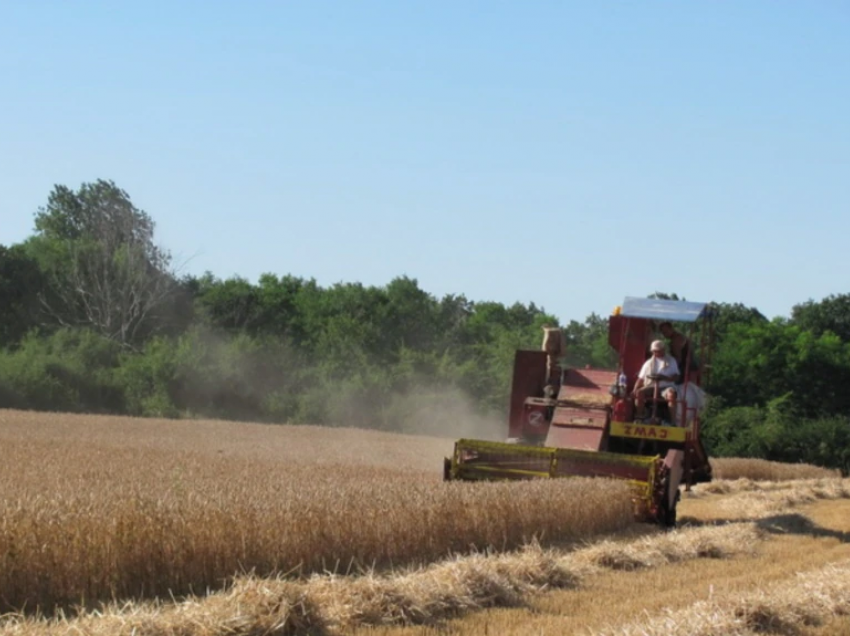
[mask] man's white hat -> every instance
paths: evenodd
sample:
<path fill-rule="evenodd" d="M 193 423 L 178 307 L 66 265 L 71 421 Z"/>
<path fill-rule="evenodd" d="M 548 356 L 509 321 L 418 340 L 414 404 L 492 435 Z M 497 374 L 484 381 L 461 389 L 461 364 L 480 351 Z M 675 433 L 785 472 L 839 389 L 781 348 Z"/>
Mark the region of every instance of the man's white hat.
<path fill-rule="evenodd" d="M 651 347 L 651 351 L 664 351 L 666 347 L 665 346 L 664 342 L 660 340 L 656 340 L 652 342 Z"/>

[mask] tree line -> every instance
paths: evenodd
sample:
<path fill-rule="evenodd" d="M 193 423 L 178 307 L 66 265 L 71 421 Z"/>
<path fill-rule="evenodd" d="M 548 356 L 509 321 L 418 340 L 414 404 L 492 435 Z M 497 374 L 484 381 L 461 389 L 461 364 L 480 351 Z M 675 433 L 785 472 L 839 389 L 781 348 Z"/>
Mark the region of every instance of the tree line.
<path fill-rule="evenodd" d="M 57 185 L 34 215 L 33 234 L 21 243 L 0 247 L 0 397 L 1 407 L 173 417 L 199 416 L 278 423 L 311 423 L 454 435 L 482 433 L 488 425 L 495 436 L 503 434 L 514 350 L 539 347 L 544 323 L 562 327 L 566 338 L 568 365 L 615 366 L 617 357 L 607 344 L 607 317 L 595 314 L 563 324 L 540 305 L 474 301 L 462 295 L 433 296 L 408 277 L 399 277 L 380 287 L 347 282 L 322 287 L 313 279 L 265 273 L 255 284 L 243 278 L 181 275 L 170 253 L 155 241 L 155 222 L 112 181 L 99 180 L 74 190 Z M 718 302 L 705 440 L 712 454 L 749 456 L 850 468 L 850 390 L 850 294 L 797 304 L 788 318 L 768 319 L 754 307 Z"/>

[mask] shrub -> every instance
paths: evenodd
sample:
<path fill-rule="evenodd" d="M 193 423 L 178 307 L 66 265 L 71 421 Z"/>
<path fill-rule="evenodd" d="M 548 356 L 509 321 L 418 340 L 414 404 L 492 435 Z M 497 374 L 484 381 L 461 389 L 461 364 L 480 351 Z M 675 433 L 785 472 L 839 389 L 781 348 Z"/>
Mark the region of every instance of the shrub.
<path fill-rule="evenodd" d="M 114 372 L 118 368 L 121 346 L 90 331 L 78 329 L 63 329 L 43 338 L 34 332 L 29 334 L 15 351 L 0 353 L 0 386 L 5 387 L 0 397 L 8 407 L 57 411 L 111 412 L 124 412 L 124 395 Z"/>

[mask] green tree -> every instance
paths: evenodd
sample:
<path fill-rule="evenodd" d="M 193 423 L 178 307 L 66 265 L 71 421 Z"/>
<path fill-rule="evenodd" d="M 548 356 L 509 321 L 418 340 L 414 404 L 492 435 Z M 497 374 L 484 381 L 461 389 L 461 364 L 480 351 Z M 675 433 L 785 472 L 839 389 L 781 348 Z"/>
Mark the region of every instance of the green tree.
<path fill-rule="evenodd" d="M 252 333 L 256 332 L 260 309 L 258 289 L 245 279 L 240 277 L 234 277 L 220 281 L 214 278 L 210 272 L 199 280 L 198 298 L 197 303 L 202 314 L 211 325 L 229 332 L 247 331 Z"/>
<path fill-rule="evenodd" d="M 733 325 L 751 325 L 768 323 L 768 319 L 755 307 L 748 307 L 740 303 L 724 303 L 712 303 L 712 307 L 714 314 L 714 326 L 715 336 L 717 341 L 722 341 L 726 334 Z"/>
<path fill-rule="evenodd" d="M 572 320 L 563 328 L 567 343 L 567 353 L 565 357 L 568 365 L 575 367 L 583 367 L 587 365 L 599 368 L 616 368 L 619 354 L 610 345 L 608 339 L 608 319 L 593 312 L 583 323 Z"/>
<path fill-rule="evenodd" d="M 36 261 L 29 257 L 20 245 L 7 248 L 0 244 L 0 348 L 17 345 L 29 329 L 36 325 L 38 301 L 38 295 L 44 284 L 43 277 Z"/>
<path fill-rule="evenodd" d="M 67 327 L 84 326 L 124 345 L 135 346 L 162 327 L 164 310 L 176 287 L 171 255 L 154 242 L 154 223 L 148 214 L 135 207 L 127 194 L 110 181 L 99 180 L 94 183 L 83 184 L 77 192 L 58 184 L 50 194 L 47 204 L 35 214 L 35 235 L 25 243 L 28 253 L 38 261 L 47 283 L 40 297 L 42 308 L 51 323 Z"/>
<path fill-rule="evenodd" d="M 819 302 L 815 302 L 811 299 L 804 303 L 795 305 L 792 309 L 791 322 L 805 330 L 811 331 L 816 335 L 820 335 L 829 331 L 835 334 L 845 342 L 850 342 L 850 294 L 841 294 L 828 296 Z"/>
<path fill-rule="evenodd" d="M 820 336 L 780 320 L 767 322 L 739 323 L 730 326 L 714 357 L 710 393 L 722 396 L 728 406 L 764 405 L 778 396 L 792 393 L 794 404 L 802 416 L 807 417 L 845 413 L 850 411 L 850 396 L 845 389 L 850 383 L 850 344 L 844 343 L 830 331 Z"/>

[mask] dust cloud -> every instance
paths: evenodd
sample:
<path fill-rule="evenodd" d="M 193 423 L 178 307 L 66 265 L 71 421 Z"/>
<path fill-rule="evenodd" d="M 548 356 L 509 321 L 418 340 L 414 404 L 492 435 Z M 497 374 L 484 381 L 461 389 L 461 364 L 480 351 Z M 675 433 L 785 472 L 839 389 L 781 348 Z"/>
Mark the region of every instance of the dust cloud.
<path fill-rule="evenodd" d="M 495 441 L 503 441 L 507 436 L 508 428 L 507 415 L 494 411 L 484 412 L 468 394 L 457 388 L 435 386 L 423 381 L 406 391 L 393 393 L 381 400 L 382 404 L 364 403 L 361 396 L 345 399 L 341 396 L 336 396 L 337 402 L 334 409 L 334 425 L 377 429 L 389 432 L 445 438 L 471 438 Z"/>
<path fill-rule="evenodd" d="M 268 341 L 230 335 L 211 329 L 199 329 L 192 334 L 181 358 L 176 380 L 169 388 L 170 400 L 177 406 L 174 410 L 184 417 L 205 417 L 273 424 L 317 425 L 374 430 L 440 438 L 469 438 L 502 441 L 508 436 L 507 410 L 484 409 L 472 395 L 424 373 L 402 379 L 403 389 L 394 389 L 370 378 L 344 377 L 335 383 L 305 355 L 281 341 Z M 147 412 L 146 415 L 163 416 L 166 412 Z"/>
<path fill-rule="evenodd" d="M 407 433 L 440 436 L 476 438 L 497 441 L 503 440 L 507 437 L 508 429 L 507 417 L 494 412 L 483 413 L 477 408 L 470 397 L 457 389 L 434 389 L 436 390 L 418 392 L 399 397 L 402 405 L 403 416 L 399 422 L 401 431 Z"/>

